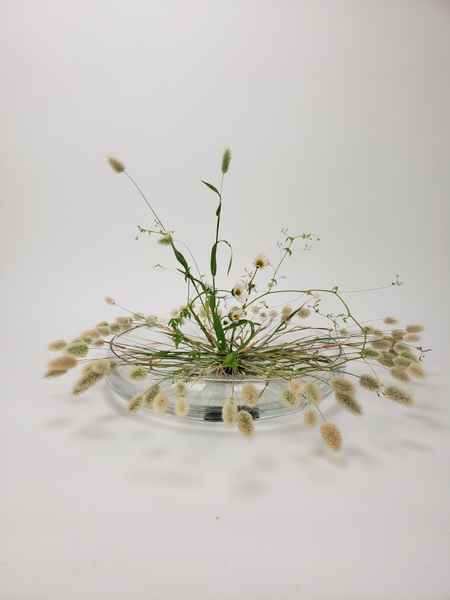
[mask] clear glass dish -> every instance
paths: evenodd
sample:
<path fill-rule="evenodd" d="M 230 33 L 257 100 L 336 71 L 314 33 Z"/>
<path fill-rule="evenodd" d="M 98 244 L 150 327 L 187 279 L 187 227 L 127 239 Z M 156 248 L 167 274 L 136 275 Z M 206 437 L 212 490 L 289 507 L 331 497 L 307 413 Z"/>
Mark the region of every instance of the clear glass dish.
<path fill-rule="evenodd" d="M 188 420 L 217 422 L 222 420 L 222 408 L 226 399 L 232 396 L 238 398 L 238 410 L 244 409 L 251 413 L 254 419 L 268 419 L 302 411 L 308 403 L 305 394 L 301 395 L 300 405 L 294 409 L 288 408 L 281 403 L 280 392 L 287 387 L 288 381 L 282 377 L 266 379 L 234 375 L 226 375 L 218 376 L 211 374 L 200 378 L 186 381 L 189 389 L 186 399 L 190 405 L 189 414 L 184 418 Z M 130 380 L 128 375 L 133 367 L 123 366 L 117 369 L 106 377 L 107 383 L 116 394 L 128 402 L 134 396 L 143 392 L 153 384 L 159 383 L 164 374 L 160 376 L 151 373 L 145 381 L 138 382 Z M 328 382 L 337 373 L 328 367 L 328 370 L 314 372 L 298 378 L 306 384 L 315 381 L 320 388 L 324 399 L 332 391 Z M 261 395 L 255 408 L 246 407 L 241 399 L 241 390 L 245 383 L 252 383 Z M 173 390 L 173 384 L 169 379 L 161 383 L 161 390 L 169 396 L 170 402 L 166 415 L 175 416 L 174 404 L 176 399 Z M 114 340 L 122 340 L 128 345 L 136 343 L 137 339 L 142 343 L 141 332 L 138 339 L 134 330 L 129 330 L 118 335 Z M 339 365 L 342 352 L 341 347 L 334 347 L 330 353 L 331 365 L 336 364 L 336 369 L 342 374 L 343 368 Z M 124 358 L 115 348 L 108 352 L 108 356 Z"/>

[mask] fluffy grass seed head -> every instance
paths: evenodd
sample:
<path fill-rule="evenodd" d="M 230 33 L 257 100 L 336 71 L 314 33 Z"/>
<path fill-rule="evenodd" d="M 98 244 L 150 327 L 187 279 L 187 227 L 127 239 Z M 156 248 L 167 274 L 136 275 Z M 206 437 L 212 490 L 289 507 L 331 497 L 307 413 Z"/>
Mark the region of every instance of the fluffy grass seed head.
<path fill-rule="evenodd" d="M 67 373 L 68 372 L 67 370 L 49 369 L 48 371 L 44 373 L 44 378 L 55 378 L 63 375 Z"/>
<path fill-rule="evenodd" d="M 326 422 L 321 425 L 320 432 L 322 437 L 326 444 L 330 447 L 333 452 L 337 452 L 341 450 L 342 444 L 342 436 L 339 429 L 336 425 Z"/>
<path fill-rule="evenodd" d="M 371 358 L 376 359 L 381 355 L 378 351 L 366 346 L 361 352 L 361 358 Z"/>
<path fill-rule="evenodd" d="M 271 319 L 275 318 L 277 315 L 278 314 L 276 310 L 274 309 L 270 309 L 268 312 L 268 317 Z"/>
<path fill-rule="evenodd" d="M 109 359 L 97 359 L 91 363 L 91 369 L 96 373 L 106 375 L 110 373 L 117 368 L 117 362 L 113 360 Z"/>
<path fill-rule="evenodd" d="M 143 404 L 143 395 L 141 394 L 137 394 L 130 400 L 126 408 L 126 414 L 132 414 L 140 410 Z"/>
<path fill-rule="evenodd" d="M 370 374 L 364 374 L 359 377 L 359 383 L 362 388 L 371 391 L 377 392 L 381 390 L 381 384 L 378 378 Z"/>
<path fill-rule="evenodd" d="M 297 409 L 300 405 L 300 395 L 294 392 L 290 388 L 286 388 L 281 391 L 280 395 L 280 399 L 283 405 L 287 408 L 293 409 Z"/>
<path fill-rule="evenodd" d="M 419 333 L 423 331 L 424 329 L 424 327 L 420 325 L 416 324 L 411 324 L 406 326 L 406 333 Z"/>
<path fill-rule="evenodd" d="M 107 160 L 113 170 L 117 173 L 121 173 L 125 171 L 125 165 L 118 159 L 114 157 L 110 156 Z"/>
<path fill-rule="evenodd" d="M 188 392 L 188 389 L 186 383 L 182 381 L 177 381 L 174 385 L 174 393 L 177 398 L 185 398 Z"/>
<path fill-rule="evenodd" d="M 80 335 L 80 339 L 85 340 L 90 338 L 91 340 L 94 339 L 101 337 L 101 335 L 95 328 L 84 331 Z M 87 342 L 85 343 L 89 343 L 91 342 Z"/>
<path fill-rule="evenodd" d="M 388 352 L 384 352 L 380 354 L 376 360 L 383 366 L 388 367 L 392 367 L 394 366 L 394 362 L 395 356 L 391 354 Z"/>
<path fill-rule="evenodd" d="M 330 384 L 331 387 L 335 392 L 339 392 L 348 394 L 355 395 L 356 389 L 353 383 L 347 379 L 339 376 L 336 376 L 331 379 Z"/>
<path fill-rule="evenodd" d="M 130 317 L 124 316 L 118 316 L 115 320 L 121 327 L 130 325 L 132 321 Z"/>
<path fill-rule="evenodd" d="M 163 246 L 170 246 L 172 243 L 172 237 L 170 233 L 168 232 L 163 232 L 159 238 L 158 237 L 157 243 Z"/>
<path fill-rule="evenodd" d="M 404 390 L 396 386 L 386 386 L 383 392 L 384 396 L 391 400 L 403 405 L 407 406 L 411 406 L 414 404 L 414 400 L 410 394 Z"/>
<path fill-rule="evenodd" d="M 336 400 L 341 407 L 348 412 L 356 416 L 361 416 L 363 413 L 363 409 L 359 403 L 352 394 L 344 392 L 335 391 L 335 396 Z"/>
<path fill-rule="evenodd" d="M 312 409 L 307 409 L 309 410 L 304 411 L 303 416 L 304 425 L 308 428 L 313 428 L 316 426 L 317 422 L 317 414 L 316 410 Z"/>
<path fill-rule="evenodd" d="M 374 334 L 375 330 L 375 329 L 373 326 L 369 325 L 365 326 L 364 326 L 361 328 L 362 332 L 366 334 L 367 335 Z"/>
<path fill-rule="evenodd" d="M 418 362 L 419 360 L 419 358 L 410 350 L 403 350 L 400 352 L 400 356 L 409 359 L 413 362 Z"/>
<path fill-rule="evenodd" d="M 421 336 L 415 333 L 407 333 L 404 337 L 403 339 L 404 341 L 409 343 L 413 343 L 417 342 L 421 340 Z"/>
<path fill-rule="evenodd" d="M 236 401 L 233 397 L 229 397 L 225 402 L 222 409 L 222 420 L 225 426 L 229 428 L 234 426 L 237 422 L 238 412 L 237 408 Z"/>
<path fill-rule="evenodd" d="M 304 319 L 310 316 L 311 315 L 311 311 L 310 309 L 306 307 L 301 307 L 297 313 L 298 318 L 303 319 Z"/>
<path fill-rule="evenodd" d="M 72 389 L 72 395 L 79 396 L 101 380 L 105 376 L 102 374 L 96 373 L 90 368 L 85 370 L 81 378 L 77 381 Z"/>
<path fill-rule="evenodd" d="M 110 327 L 105 325 L 101 325 L 96 327 L 96 331 L 101 335 L 99 336 L 107 336 L 111 335 L 111 332 Z"/>
<path fill-rule="evenodd" d="M 76 357 L 69 355 L 64 355 L 66 356 L 61 356 L 54 359 L 49 362 L 48 366 L 50 370 L 64 370 L 66 371 L 70 369 L 74 368 L 78 365 L 78 361 Z"/>
<path fill-rule="evenodd" d="M 254 431 L 255 431 L 253 418 L 250 413 L 244 410 L 240 410 L 237 417 L 237 422 L 238 428 L 241 433 L 246 439 L 250 440 L 254 438 Z"/>
<path fill-rule="evenodd" d="M 400 355 L 400 356 L 395 357 L 394 361 L 394 365 L 396 366 L 404 369 L 409 367 L 409 365 L 415 362 L 411 359 Z"/>
<path fill-rule="evenodd" d="M 258 306 L 254 305 L 251 308 L 251 312 L 256 315 L 260 312 L 260 308 Z"/>
<path fill-rule="evenodd" d="M 104 299 L 106 303 L 110 305 L 114 305 L 116 304 L 115 300 L 111 297 L 109 296 L 105 296 Z"/>
<path fill-rule="evenodd" d="M 389 340 L 383 339 L 376 339 L 370 341 L 371 346 L 376 350 L 384 351 L 388 350 L 391 346 L 391 342 Z"/>
<path fill-rule="evenodd" d="M 394 325 L 398 323 L 397 319 L 393 317 L 388 316 L 383 319 L 383 321 L 384 323 L 390 325 Z"/>
<path fill-rule="evenodd" d="M 281 318 L 282 320 L 286 320 L 291 314 L 293 311 L 292 307 L 288 305 L 285 305 L 282 309 L 281 314 Z"/>
<path fill-rule="evenodd" d="M 189 403 L 188 403 L 184 397 L 178 397 L 175 402 L 174 407 L 175 414 L 179 417 L 184 418 L 188 415 L 190 407 Z"/>
<path fill-rule="evenodd" d="M 120 332 L 121 330 L 121 325 L 118 323 L 111 323 L 109 326 L 109 327 L 111 334 L 116 334 Z"/>
<path fill-rule="evenodd" d="M 403 352 L 403 350 L 409 351 L 409 347 L 408 344 L 404 344 L 403 342 L 397 342 L 394 344 L 394 348 L 395 352 Z"/>
<path fill-rule="evenodd" d="M 416 362 L 412 362 L 408 368 L 408 373 L 418 379 L 425 379 L 426 377 L 426 373 L 422 366 L 418 363 Z"/>
<path fill-rule="evenodd" d="M 148 373 L 147 369 L 143 366 L 139 365 L 139 366 L 134 367 L 129 374 L 129 378 L 132 380 L 137 381 L 143 381 L 147 379 Z"/>
<path fill-rule="evenodd" d="M 253 408 L 255 407 L 259 399 L 259 394 L 257 389 L 252 383 L 247 383 L 242 386 L 241 395 L 243 400 L 246 406 Z"/>
<path fill-rule="evenodd" d="M 399 367 L 396 366 L 390 369 L 390 374 L 391 376 L 399 381 L 406 383 L 410 382 L 410 378 L 406 370 L 406 369 Z"/>
<path fill-rule="evenodd" d="M 223 174 L 226 174 L 228 171 L 232 156 L 232 154 L 230 148 L 226 148 L 223 153 L 222 158 L 221 170 Z"/>
<path fill-rule="evenodd" d="M 159 384 L 153 384 L 153 385 L 146 389 L 143 393 L 143 406 L 149 409 L 152 405 L 155 397 L 160 393 L 161 389 Z"/>
<path fill-rule="evenodd" d="M 392 339 L 396 341 L 403 340 L 406 333 L 404 330 L 398 329 L 393 329 L 390 334 Z"/>
<path fill-rule="evenodd" d="M 298 379 L 292 379 L 289 381 L 288 388 L 290 390 L 296 394 L 300 394 L 304 391 L 305 385 L 303 382 Z"/>
<path fill-rule="evenodd" d="M 49 351 L 59 351 L 63 350 L 67 347 L 68 343 L 64 340 L 60 339 L 49 343 L 47 347 Z"/>
<path fill-rule="evenodd" d="M 89 348 L 85 341 L 78 341 L 77 342 L 73 342 L 68 345 L 65 349 L 65 353 L 72 356 L 79 358 L 84 358 L 88 354 Z"/>
<path fill-rule="evenodd" d="M 305 393 L 309 401 L 316 405 L 318 405 L 322 400 L 322 393 L 320 388 L 316 382 L 309 382 L 305 387 Z"/>
<path fill-rule="evenodd" d="M 169 397 L 166 393 L 160 392 L 154 397 L 152 406 L 155 413 L 160 414 L 164 414 L 167 410 L 169 406 Z"/>

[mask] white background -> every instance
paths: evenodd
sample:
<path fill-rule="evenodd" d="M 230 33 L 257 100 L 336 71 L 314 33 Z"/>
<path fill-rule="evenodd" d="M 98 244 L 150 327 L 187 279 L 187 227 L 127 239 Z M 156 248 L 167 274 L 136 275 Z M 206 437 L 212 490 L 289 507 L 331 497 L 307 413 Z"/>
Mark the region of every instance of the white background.
<path fill-rule="evenodd" d="M 448 351 L 450 139 L 450 5 L 448 1 L 247 0 L 85 1 L 3 0 L 0 4 L 1 90 L 1 179 L 2 324 L 0 597 L 5 600 L 171 600 L 195 598 L 199 600 L 330 600 L 448 600 L 450 596 L 449 444 Z M 68 393 L 77 374 L 50 381 L 40 378 L 50 357 L 45 344 L 60 337 L 69 339 L 103 319 L 112 320 L 119 312 L 102 301 L 106 293 L 131 310 L 164 315 L 184 301 L 183 286 L 174 275 L 153 270 L 157 262 L 173 266 L 166 251 L 145 237 L 135 243 L 136 225 L 153 226 L 152 216 L 128 179 L 111 172 L 104 158 L 111 153 L 122 159 L 169 228 L 195 252 L 205 269 L 213 235 L 215 198 L 199 179 L 219 184 L 221 152 L 230 145 L 234 155 L 225 186 L 222 232 L 235 249 L 235 268 L 226 285 L 231 288 L 260 250 L 275 258 L 280 230 L 316 233 L 321 239 L 309 253 L 295 253 L 285 271 L 293 287 L 335 286 L 345 290 L 383 286 L 399 276 L 405 285 L 347 297 L 361 321 L 391 315 L 425 325 L 427 380 L 411 386 L 417 405 L 410 409 L 360 393 L 366 415 L 360 420 L 326 404 L 326 414 L 343 431 L 344 447 L 334 456 L 315 431 L 305 431 L 297 414 L 278 423 L 260 423 L 253 443 L 219 426 L 194 426 L 147 414 L 125 417 L 122 403 L 103 383 L 76 400 Z"/>

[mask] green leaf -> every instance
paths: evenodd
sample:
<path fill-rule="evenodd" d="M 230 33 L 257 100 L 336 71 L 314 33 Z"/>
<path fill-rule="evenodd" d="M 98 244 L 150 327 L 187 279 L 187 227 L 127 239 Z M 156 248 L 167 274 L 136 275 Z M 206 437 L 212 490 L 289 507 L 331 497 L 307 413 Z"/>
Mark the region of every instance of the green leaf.
<path fill-rule="evenodd" d="M 175 256 L 180 264 L 182 265 L 187 273 L 189 273 L 189 266 L 187 262 L 182 253 L 178 251 L 172 243 L 172 246 Z"/>
<path fill-rule="evenodd" d="M 233 253 L 231 244 L 229 243 L 225 240 L 220 240 L 227 244 L 230 249 L 230 260 L 229 262 L 227 272 L 227 274 L 228 276 L 231 270 L 233 259 Z"/>
<path fill-rule="evenodd" d="M 217 261 L 216 257 L 217 251 L 217 247 L 219 242 L 215 242 L 213 246 L 211 252 L 211 256 L 210 265 L 211 273 L 213 277 L 216 275 L 217 271 Z"/>
<path fill-rule="evenodd" d="M 217 250 L 218 244 L 223 243 L 227 244 L 230 249 L 231 254 L 230 259 L 227 270 L 227 275 L 229 275 L 232 266 L 233 258 L 233 253 L 231 244 L 225 240 L 220 240 L 214 244 L 211 251 L 211 259 L 210 263 L 211 273 L 214 277 L 217 272 Z"/>
<path fill-rule="evenodd" d="M 230 368 L 234 371 L 237 371 L 238 367 L 238 362 L 234 354 L 231 353 L 227 355 L 223 361 L 223 365 L 228 368 Z"/>
<path fill-rule="evenodd" d="M 220 318 L 217 314 L 215 304 L 215 294 L 212 294 L 209 298 L 209 303 L 211 310 L 213 321 L 214 329 L 217 337 L 218 345 L 220 350 L 226 350 L 226 340 L 224 332 L 221 323 Z"/>
<path fill-rule="evenodd" d="M 211 184 L 206 182 L 202 180 L 200 181 L 203 183 L 218 195 L 220 199 L 221 196 L 219 192 L 216 187 Z"/>
<path fill-rule="evenodd" d="M 220 240 L 214 244 L 214 245 L 211 249 L 211 274 L 214 278 L 217 273 L 217 246 L 221 243 L 227 245 L 230 250 L 230 260 L 228 264 L 227 275 L 229 275 L 233 264 L 233 249 L 230 243 L 225 240 Z"/>

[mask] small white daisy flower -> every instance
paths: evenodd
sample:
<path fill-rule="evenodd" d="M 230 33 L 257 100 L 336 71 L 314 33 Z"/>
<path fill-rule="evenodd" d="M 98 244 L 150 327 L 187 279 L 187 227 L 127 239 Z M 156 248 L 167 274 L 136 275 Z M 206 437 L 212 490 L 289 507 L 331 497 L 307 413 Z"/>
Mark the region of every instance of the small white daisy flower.
<path fill-rule="evenodd" d="M 246 301 L 248 297 L 247 286 L 245 282 L 241 281 L 239 281 L 234 287 L 232 291 L 233 296 L 242 304 Z"/>
<path fill-rule="evenodd" d="M 231 311 L 229 316 L 232 321 L 237 322 L 242 318 L 245 316 L 245 312 L 240 308 L 238 307 L 234 307 Z"/>
<path fill-rule="evenodd" d="M 269 260 L 268 258 L 265 254 L 261 253 L 255 257 L 254 262 L 254 266 L 258 269 L 262 269 L 269 265 Z"/>

